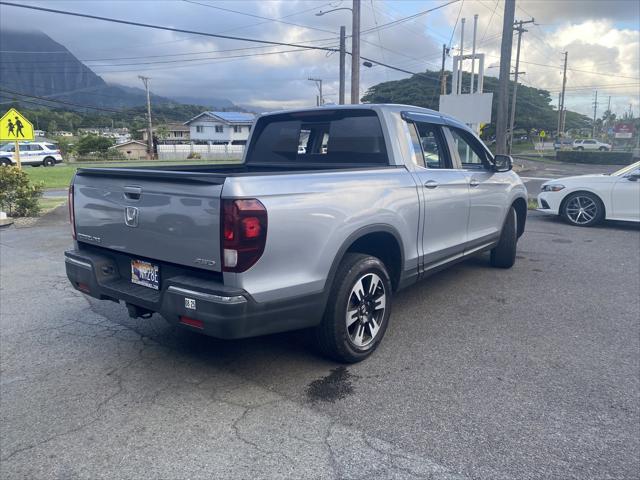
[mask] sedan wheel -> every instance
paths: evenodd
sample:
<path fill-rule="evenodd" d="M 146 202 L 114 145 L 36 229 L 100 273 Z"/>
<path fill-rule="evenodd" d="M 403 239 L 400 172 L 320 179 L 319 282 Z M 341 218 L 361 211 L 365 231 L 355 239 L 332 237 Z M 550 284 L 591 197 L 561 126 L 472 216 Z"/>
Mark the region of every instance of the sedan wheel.
<path fill-rule="evenodd" d="M 600 222 L 604 216 L 604 209 L 599 198 L 592 194 L 586 193 L 578 193 L 570 195 L 566 201 L 562 213 L 564 218 L 570 223 L 579 226 L 592 226 Z"/>

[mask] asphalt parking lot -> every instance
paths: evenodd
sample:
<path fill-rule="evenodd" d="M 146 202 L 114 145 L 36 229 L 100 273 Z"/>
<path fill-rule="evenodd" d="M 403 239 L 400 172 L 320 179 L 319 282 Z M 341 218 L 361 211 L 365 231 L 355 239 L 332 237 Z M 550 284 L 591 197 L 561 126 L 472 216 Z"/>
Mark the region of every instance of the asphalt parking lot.
<path fill-rule="evenodd" d="M 303 331 L 233 342 L 216 340 L 171 327 L 160 317 L 131 320 L 123 306 L 89 299 L 69 287 L 61 254 L 72 242 L 63 212 L 32 228 L 0 230 L 1 294 L 0 343 L 0 476 L 4 478 L 161 478 L 165 479 L 200 478 L 427 478 L 450 479 L 483 478 L 638 479 L 640 443 L 640 231 L 637 227 L 610 223 L 590 230 L 571 226 L 532 212 L 513 270 L 490 269 L 486 256 L 477 257 L 434 276 L 396 296 L 390 328 L 379 350 L 364 363 L 345 367 L 316 356 Z"/>

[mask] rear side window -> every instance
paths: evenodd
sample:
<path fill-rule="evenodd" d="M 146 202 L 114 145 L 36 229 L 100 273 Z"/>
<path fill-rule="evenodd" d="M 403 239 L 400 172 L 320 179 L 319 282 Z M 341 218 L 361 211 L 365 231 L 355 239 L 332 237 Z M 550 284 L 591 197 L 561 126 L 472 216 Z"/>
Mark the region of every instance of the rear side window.
<path fill-rule="evenodd" d="M 388 165 L 389 162 L 381 126 L 377 114 L 370 110 L 320 110 L 322 111 L 303 112 L 270 116 L 258 120 L 247 155 L 246 163 L 294 163 L 357 164 L 373 164 Z"/>
<path fill-rule="evenodd" d="M 52 144 L 45 144 L 46 149 L 51 150 L 56 150 L 58 149 L 56 145 Z"/>

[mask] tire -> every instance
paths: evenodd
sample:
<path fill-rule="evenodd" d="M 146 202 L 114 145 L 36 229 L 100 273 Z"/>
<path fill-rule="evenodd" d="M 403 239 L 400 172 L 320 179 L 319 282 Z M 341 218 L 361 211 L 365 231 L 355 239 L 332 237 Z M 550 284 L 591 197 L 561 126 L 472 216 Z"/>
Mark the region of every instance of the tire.
<path fill-rule="evenodd" d="M 12 165 L 12 163 L 10 159 L 6 158 L 1 158 L 0 161 L 0 166 L 8 166 Z"/>
<path fill-rule="evenodd" d="M 577 147 L 576 150 L 580 151 L 584 151 L 584 147 Z"/>
<path fill-rule="evenodd" d="M 331 288 L 326 310 L 321 323 L 315 330 L 316 343 L 320 351 L 325 355 L 339 362 L 348 363 L 355 363 L 363 360 L 373 353 L 385 334 L 390 317 L 392 288 L 390 279 L 386 267 L 378 258 L 368 255 L 356 253 L 347 253 L 338 268 Z M 357 291 L 365 291 L 364 296 L 358 295 Z M 370 293 L 374 286 L 374 294 Z"/>
<path fill-rule="evenodd" d="M 490 255 L 490 262 L 492 266 L 499 268 L 511 268 L 515 262 L 517 246 L 517 213 L 514 207 L 511 206 L 504 222 L 498 245 L 491 250 Z"/>
<path fill-rule="evenodd" d="M 608 151 L 608 148 L 606 147 L 601 147 L 600 146 L 599 151 L 603 152 Z"/>
<path fill-rule="evenodd" d="M 56 163 L 54 158 L 52 157 L 47 157 L 43 160 L 42 164 L 46 167 L 55 166 Z"/>
<path fill-rule="evenodd" d="M 561 215 L 566 222 L 572 225 L 584 227 L 588 227 L 596 225 L 604 220 L 605 212 L 604 206 L 601 200 L 597 195 L 587 192 L 576 192 L 567 196 L 563 202 L 561 208 Z"/>

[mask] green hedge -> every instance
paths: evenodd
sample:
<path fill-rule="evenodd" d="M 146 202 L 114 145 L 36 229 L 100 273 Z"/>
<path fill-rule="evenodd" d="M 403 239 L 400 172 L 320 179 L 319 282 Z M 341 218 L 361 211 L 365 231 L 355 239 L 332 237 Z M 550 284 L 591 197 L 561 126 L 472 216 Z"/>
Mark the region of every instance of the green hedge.
<path fill-rule="evenodd" d="M 560 150 L 556 152 L 556 159 L 562 162 L 591 164 L 614 165 L 627 165 L 633 163 L 632 152 L 612 152 L 590 151 L 574 151 L 568 150 L 566 151 Z"/>

